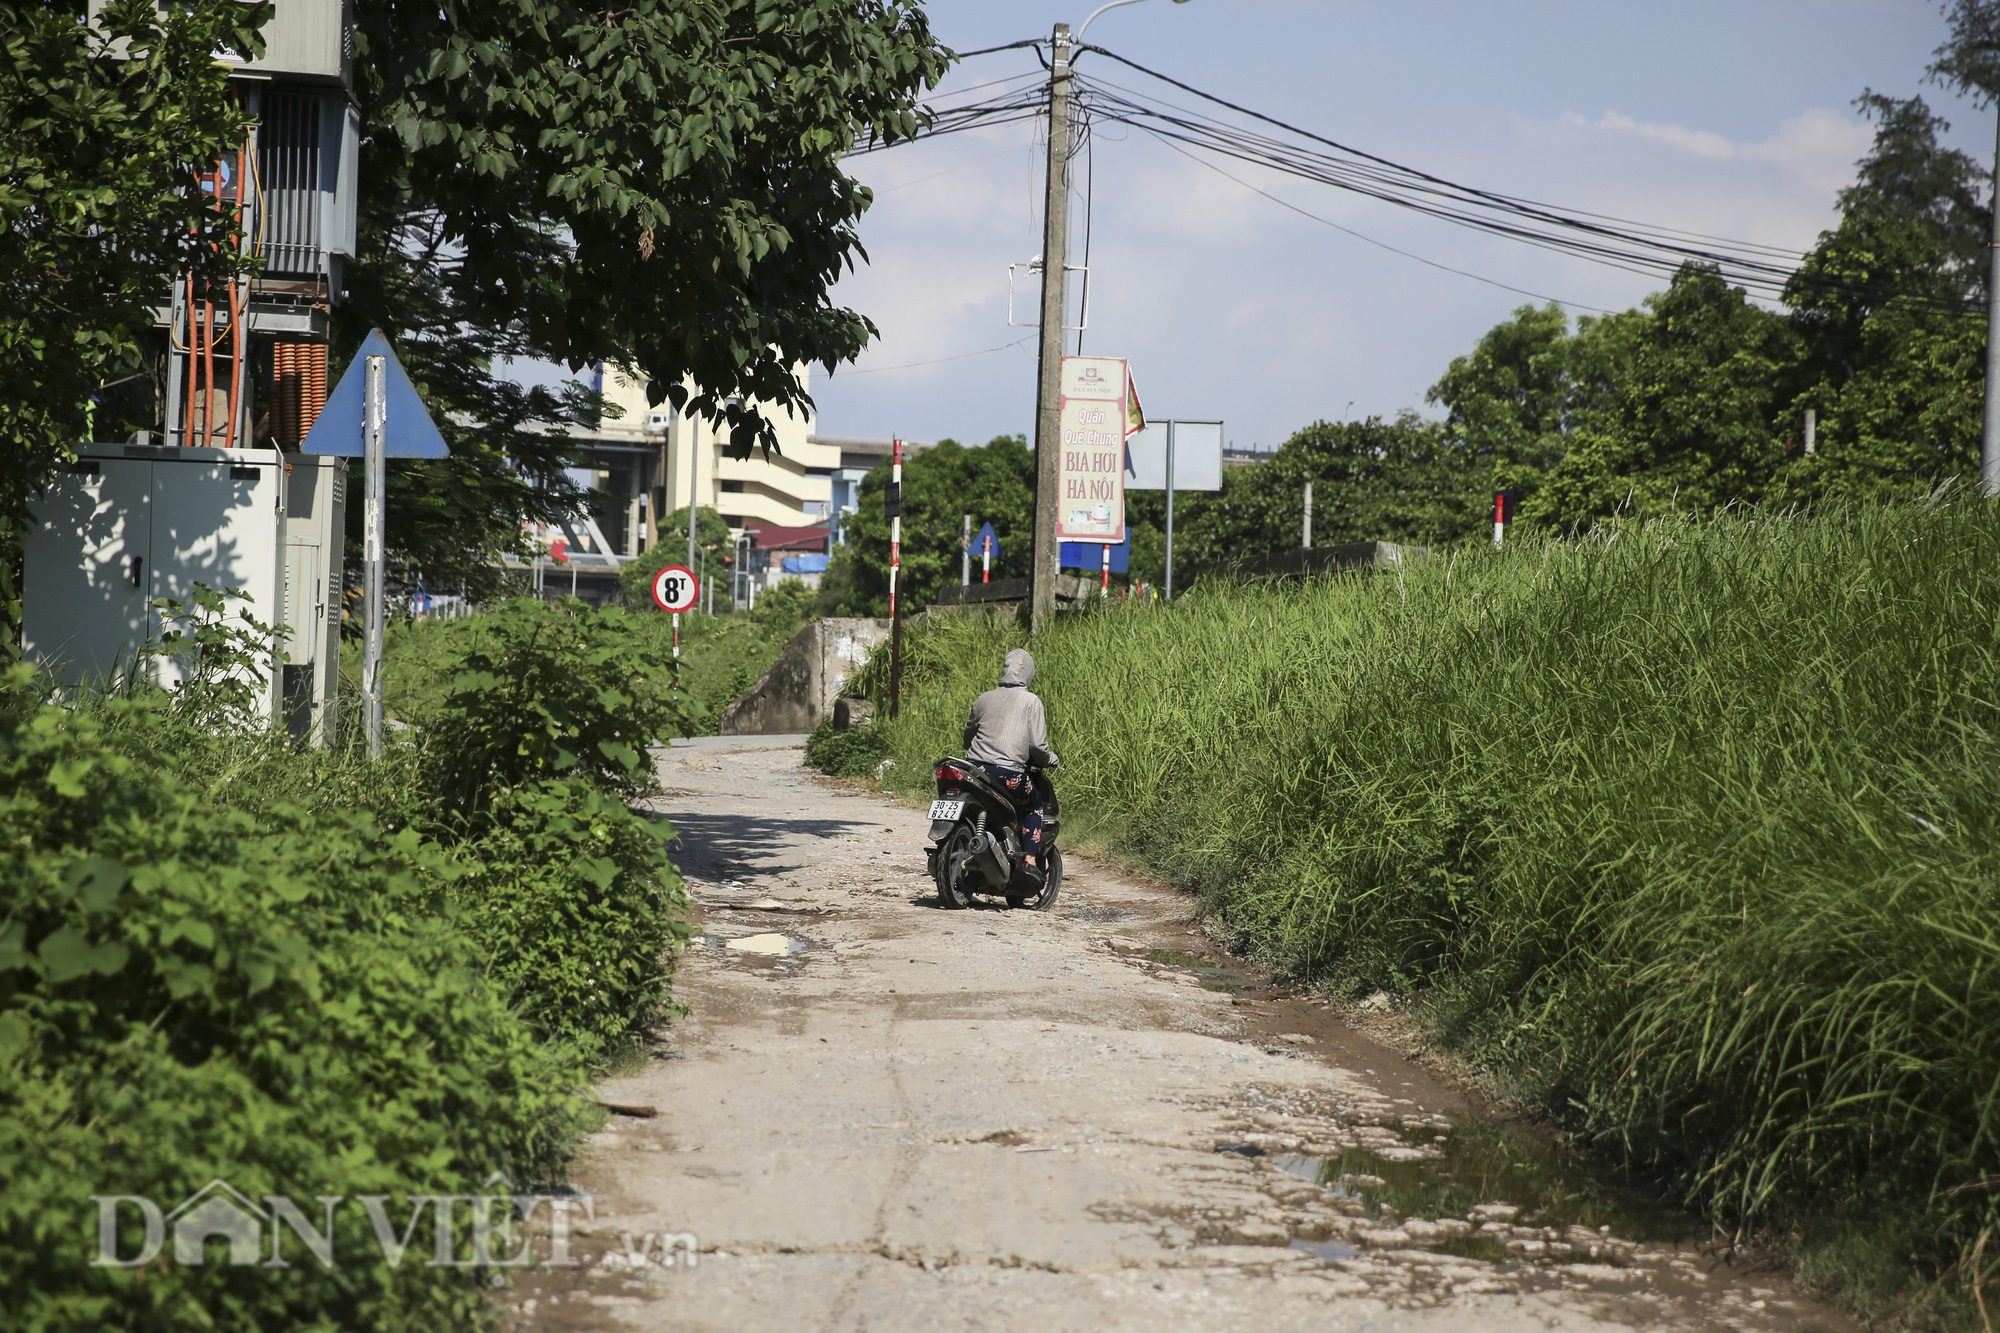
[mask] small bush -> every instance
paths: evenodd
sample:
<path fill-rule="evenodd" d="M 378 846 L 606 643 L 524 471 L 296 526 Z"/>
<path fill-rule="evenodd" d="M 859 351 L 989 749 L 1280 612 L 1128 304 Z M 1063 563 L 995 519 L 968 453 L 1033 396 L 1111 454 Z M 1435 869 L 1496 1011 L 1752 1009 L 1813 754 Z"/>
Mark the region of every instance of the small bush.
<path fill-rule="evenodd" d="M 887 739 L 868 726 L 840 732 L 834 729 L 830 719 L 821 722 L 809 736 L 805 756 L 806 765 L 833 776 L 852 777 L 873 775 L 890 750 Z"/>
<path fill-rule="evenodd" d="M 664 853 L 669 825 L 636 815 L 617 800 L 578 780 L 549 780 L 504 794 L 492 810 L 488 833 L 465 848 L 477 869 L 454 883 L 451 896 L 463 907 L 464 921 L 485 950 L 488 971 L 541 1038 L 569 1044 L 594 1061 L 644 1038 L 668 1014 L 672 957 L 690 936 L 684 885 Z"/>
<path fill-rule="evenodd" d="M 678 663 L 651 650 L 651 644 L 620 608 L 593 610 L 574 598 L 551 604 L 516 598 L 488 616 L 466 623 L 466 644 L 453 672 L 451 693 L 429 722 L 428 746 L 439 765 L 438 787 L 463 810 L 481 808 L 505 790 L 559 775 L 579 776 L 632 795 L 650 788 L 655 780 L 646 748 L 671 735 L 692 735 L 701 707 L 677 686 Z"/>
<path fill-rule="evenodd" d="M 259 815 L 226 807 L 143 755 L 147 744 L 173 755 L 172 721 L 140 701 L 108 705 L 109 718 L 55 707 L 10 707 L 0 725 L 0 879 L 8 888 L 0 929 L 0 1277 L 13 1327 L 34 1330 L 273 1328 L 435 1329 L 481 1327 L 490 1307 L 467 1271 L 367 1262 L 378 1252 L 366 1216 L 352 1207 L 337 1213 L 335 1250 L 350 1262 L 328 1269 L 290 1249 L 291 1268 L 160 1263 L 143 1270 L 93 1266 L 98 1195 L 142 1195 L 166 1209 L 219 1177 L 251 1197 L 386 1194 L 398 1216 L 412 1193 L 465 1193 L 499 1169 L 525 1185 L 552 1172 L 575 1131 L 582 1067 L 559 1049 L 540 1046 L 482 974 L 482 954 L 453 923 L 445 898 L 451 858 L 410 831 L 392 835 L 366 814 L 276 805 Z M 143 1236 L 130 1209 L 121 1252 L 135 1253 Z"/>

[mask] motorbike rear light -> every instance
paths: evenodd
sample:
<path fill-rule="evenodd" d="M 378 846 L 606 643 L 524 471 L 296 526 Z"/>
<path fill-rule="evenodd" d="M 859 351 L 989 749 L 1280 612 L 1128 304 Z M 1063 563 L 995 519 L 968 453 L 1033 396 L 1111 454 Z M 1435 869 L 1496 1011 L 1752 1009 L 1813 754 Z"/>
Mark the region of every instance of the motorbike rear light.
<path fill-rule="evenodd" d="M 934 770 L 934 777 L 938 782 L 967 780 L 968 775 L 965 771 L 953 764 L 939 764 Z"/>

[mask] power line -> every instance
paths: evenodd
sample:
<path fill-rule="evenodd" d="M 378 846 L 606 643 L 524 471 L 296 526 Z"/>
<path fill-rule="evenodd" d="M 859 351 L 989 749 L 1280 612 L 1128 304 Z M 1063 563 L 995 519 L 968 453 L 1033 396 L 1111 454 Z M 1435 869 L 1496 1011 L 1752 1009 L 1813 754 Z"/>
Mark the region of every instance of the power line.
<path fill-rule="evenodd" d="M 1727 280 L 1775 301 L 1795 300 L 1798 292 L 1964 315 L 1983 310 L 1985 303 L 1938 293 L 1917 293 L 1882 284 L 1853 283 L 1801 273 L 1802 254 L 1788 249 L 1547 204 L 1532 199 L 1469 186 L 1361 150 L 1205 91 L 1099 46 L 1082 43 L 1078 51 L 1091 51 L 1206 102 L 1272 127 L 1292 139 L 1252 130 L 1078 72 L 1074 76 L 1079 117 L 1138 128 L 1212 170 L 1308 218 L 1429 266 L 1542 300 L 1546 297 L 1376 241 L 1242 181 L 1195 152 L 1219 155 L 1375 199 L 1464 227 L 1655 280 L 1670 280 L 1689 263 L 1711 266 Z M 925 138 L 1043 118 L 1046 81 L 963 105 L 934 109 L 931 123 L 909 138 L 858 145 L 848 155 L 859 156 Z M 967 57 L 1032 47 L 1041 56 L 1039 39 L 965 53 Z M 1019 74 L 949 94 L 953 97 L 1030 77 Z"/>
<path fill-rule="evenodd" d="M 1615 313 L 1607 309 L 1547 296 L 1520 288 L 1398 248 L 1311 212 L 1254 185 L 1160 136 L 1154 136 L 1166 146 L 1190 160 L 1299 215 L 1332 228 L 1358 240 L 1434 268 L 1541 301 L 1602 314 Z"/>
<path fill-rule="evenodd" d="M 986 349 L 902 365 L 845 370 L 831 372 L 829 378 L 861 374 L 882 373 L 922 367 L 991 354 L 1018 347 L 1029 339 L 1027 335 L 1010 343 Z"/>
<path fill-rule="evenodd" d="M 1100 116 L 1202 149 L 1372 197 L 1461 225 L 1650 277 L 1670 277 L 1689 262 L 1713 265 L 1729 279 L 1772 297 L 1783 299 L 1797 277 L 1801 256 L 1789 250 L 1573 210 L 1459 184 L 1352 147 L 1208 93 L 1100 47 L 1084 47 L 1202 99 L 1346 155 L 1335 156 L 1162 103 L 1100 80 L 1082 78 Z M 1817 281 L 1816 291 L 1961 313 L 1982 308 L 1973 302 L 1876 286 Z"/>

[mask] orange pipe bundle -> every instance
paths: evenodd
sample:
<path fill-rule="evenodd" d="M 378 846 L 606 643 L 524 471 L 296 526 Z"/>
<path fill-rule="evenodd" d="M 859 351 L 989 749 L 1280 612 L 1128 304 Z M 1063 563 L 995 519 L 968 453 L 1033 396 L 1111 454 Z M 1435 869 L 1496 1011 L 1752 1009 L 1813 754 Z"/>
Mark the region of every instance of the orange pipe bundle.
<path fill-rule="evenodd" d="M 293 391 L 295 387 L 294 344 L 280 340 L 273 343 L 273 367 L 271 412 L 273 440 L 281 449 L 297 443 L 294 427 L 296 416 L 293 403 Z"/>
<path fill-rule="evenodd" d="M 304 364 L 302 368 L 302 409 L 300 417 L 300 441 L 309 432 L 327 401 L 328 350 L 326 344 L 308 344 L 300 347 Z"/>

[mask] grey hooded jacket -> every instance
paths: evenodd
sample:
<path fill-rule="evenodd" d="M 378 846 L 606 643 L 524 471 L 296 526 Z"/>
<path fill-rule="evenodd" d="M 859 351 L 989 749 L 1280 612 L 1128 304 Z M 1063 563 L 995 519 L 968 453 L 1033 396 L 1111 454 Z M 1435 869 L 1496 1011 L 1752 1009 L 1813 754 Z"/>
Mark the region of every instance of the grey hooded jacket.
<path fill-rule="evenodd" d="M 1042 701 L 1028 689 L 1036 672 L 1033 658 L 1026 650 L 1011 650 L 1005 658 L 999 688 L 985 692 L 973 702 L 964 734 L 965 758 L 973 762 L 1021 770 L 1031 766 L 1058 767 L 1058 757 L 1049 747 L 1045 710 Z"/>

